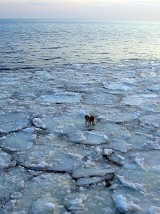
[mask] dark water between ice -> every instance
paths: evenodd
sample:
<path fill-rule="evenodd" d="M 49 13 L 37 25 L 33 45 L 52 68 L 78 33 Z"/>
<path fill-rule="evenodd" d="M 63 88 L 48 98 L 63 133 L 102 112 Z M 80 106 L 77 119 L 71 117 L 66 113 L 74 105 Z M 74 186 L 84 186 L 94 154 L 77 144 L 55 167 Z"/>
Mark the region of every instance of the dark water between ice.
<path fill-rule="evenodd" d="M 116 22 L 92 21 L 64 21 L 42 20 L 0 20 L 0 70 L 10 70 L 23 71 L 35 69 L 48 68 L 55 66 L 57 64 L 97 63 L 104 63 L 121 61 L 126 60 L 150 60 L 154 61 L 160 60 L 160 23 Z"/>

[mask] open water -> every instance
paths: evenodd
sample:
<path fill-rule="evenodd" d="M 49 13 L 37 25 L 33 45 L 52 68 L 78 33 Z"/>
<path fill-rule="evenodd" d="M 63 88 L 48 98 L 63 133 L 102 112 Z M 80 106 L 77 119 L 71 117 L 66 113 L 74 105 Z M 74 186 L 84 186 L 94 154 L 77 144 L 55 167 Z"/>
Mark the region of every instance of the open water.
<path fill-rule="evenodd" d="M 52 67 L 56 64 L 89 63 L 104 63 L 128 60 L 160 60 L 160 23 L 132 22 L 116 22 L 94 21 L 65 21 L 43 20 L 0 20 L 0 70 L 9 70 L 24 71 L 26 70 Z"/>

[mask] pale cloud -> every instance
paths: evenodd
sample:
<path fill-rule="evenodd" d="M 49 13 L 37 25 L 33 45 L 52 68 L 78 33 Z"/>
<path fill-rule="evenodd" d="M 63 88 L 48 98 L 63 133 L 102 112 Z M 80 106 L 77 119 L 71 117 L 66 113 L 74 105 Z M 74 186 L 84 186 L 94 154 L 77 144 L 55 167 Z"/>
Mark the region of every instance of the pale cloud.
<path fill-rule="evenodd" d="M 106 4 L 110 3 L 115 4 L 113 3 L 122 4 L 133 4 L 131 3 L 140 4 L 160 4 L 160 0 L 0 0 L 0 3 L 41 3 L 45 4 L 52 3 L 70 3 L 77 4 L 75 3 L 83 4 L 87 3 L 86 4 L 92 4 L 96 3 L 103 4 L 101 3 Z"/>
<path fill-rule="evenodd" d="M 130 20 L 134 21 L 135 20 L 160 21 L 160 0 L 0 0 L 0 18 L 29 18 L 62 19 L 95 19 L 116 20 Z"/>

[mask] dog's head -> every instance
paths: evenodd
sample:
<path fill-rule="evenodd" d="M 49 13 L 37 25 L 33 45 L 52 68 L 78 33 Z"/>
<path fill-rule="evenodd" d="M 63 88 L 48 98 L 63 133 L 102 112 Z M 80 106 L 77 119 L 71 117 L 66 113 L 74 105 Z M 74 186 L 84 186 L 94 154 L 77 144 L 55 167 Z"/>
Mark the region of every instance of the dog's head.
<path fill-rule="evenodd" d="M 90 117 L 89 115 L 86 115 L 84 116 L 86 121 L 88 121 Z"/>

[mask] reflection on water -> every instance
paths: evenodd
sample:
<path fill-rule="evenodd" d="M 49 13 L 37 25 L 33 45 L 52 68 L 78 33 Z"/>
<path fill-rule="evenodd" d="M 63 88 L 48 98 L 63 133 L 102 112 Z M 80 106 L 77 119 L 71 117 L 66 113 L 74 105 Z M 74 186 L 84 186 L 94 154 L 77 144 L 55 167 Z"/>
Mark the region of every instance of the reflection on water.
<path fill-rule="evenodd" d="M 51 67 L 56 64 L 89 63 L 99 63 L 116 62 L 122 60 L 160 60 L 160 48 L 159 50 L 160 42 L 159 38 L 160 32 L 160 23 L 149 23 L 127 22 L 106 22 L 100 21 L 96 22 L 82 21 L 63 21 L 41 20 L 1 20 L 0 23 L 0 69 L 10 70 L 24 70 L 38 68 L 44 68 Z"/>

